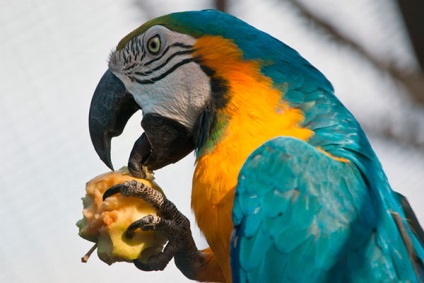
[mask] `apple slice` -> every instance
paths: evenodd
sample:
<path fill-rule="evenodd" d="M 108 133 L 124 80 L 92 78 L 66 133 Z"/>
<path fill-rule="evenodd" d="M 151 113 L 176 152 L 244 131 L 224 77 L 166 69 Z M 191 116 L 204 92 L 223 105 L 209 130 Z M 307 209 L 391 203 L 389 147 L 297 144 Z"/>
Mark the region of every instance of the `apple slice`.
<path fill-rule="evenodd" d="M 103 201 L 102 197 L 105 191 L 114 185 L 123 183 L 126 181 L 136 180 L 145 184 L 163 193 L 159 186 L 154 182 L 153 174 L 146 174 L 146 179 L 135 178 L 130 175 L 126 167 L 120 168 L 120 170 L 103 174 L 96 177 L 86 184 L 86 195 L 82 198 L 83 204 L 83 218 L 76 223 L 79 228 L 79 235 L 86 240 L 96 243 L 93 247 L 81 260 L 86 263 L 91 253 L 97 248 L 97 252 L 100 259 L 109 265 L 115 262 L 124 261 L 132 262 L 135 258 L 145 262 L 150 256 L 161 252 L 167 240 L 159 231 L 144 231 L 137 229 L 132 238 L 126 237 L 125 232 L 131 223 L 149 214 L 156 215 L 156 212 L 148 203 L 141 199 L 132 197 L 124 197 L 120 194 L 114 195 Z"/>

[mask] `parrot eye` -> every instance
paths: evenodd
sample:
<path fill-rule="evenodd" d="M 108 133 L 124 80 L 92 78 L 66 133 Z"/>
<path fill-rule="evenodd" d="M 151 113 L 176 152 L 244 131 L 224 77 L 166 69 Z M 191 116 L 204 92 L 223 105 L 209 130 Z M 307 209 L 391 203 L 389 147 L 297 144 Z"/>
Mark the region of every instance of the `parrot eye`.
<path fill-rule="evenodd" d="M 147 43 L 147 47 L 150 53 L 154 55 L 158 54 L 160 50 L 161 46 L 161 43 L 160 38 L 157 34 L 149 39 Z"/>

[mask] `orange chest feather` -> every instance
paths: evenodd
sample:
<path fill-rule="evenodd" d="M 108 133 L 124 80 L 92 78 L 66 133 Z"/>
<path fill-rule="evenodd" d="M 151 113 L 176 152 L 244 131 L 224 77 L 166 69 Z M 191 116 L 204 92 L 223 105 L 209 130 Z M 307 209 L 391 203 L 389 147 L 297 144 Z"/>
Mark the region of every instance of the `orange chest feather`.
<path fill-rule="evenodd" d="M 220 37 L 208 36 L 197 39 L 195 56 L 201 58 L 203 64 L 215 71 L 217 75 L 224 79 L 228 82 L 228 91 L 229 99 L 225 107 L 218 110 L 217 117 L 226 121 L 218 142 L 199 157 L 193 179 L 192 206 L 197 222 L 211 248 L 217 257 L 226 266 L 222 267 L 225 273 L 229 272 L 229 248 L 230 238 L 233 227 L 231 217 L 234 196 L 238 175 L 243 164 L 247 158 L 255 149 L 268 140 L 281 135 L 296 137 L 303 140 L 308 140 L 314 132 L 300 126 L 304 117 L 301 111 L 290 107 L 282 98 L 283 94 L 272 86 L 272 80 L 261 74 L 259 62 L 253 61 L 243 61 L 241 52 L 233 42 Z"/>

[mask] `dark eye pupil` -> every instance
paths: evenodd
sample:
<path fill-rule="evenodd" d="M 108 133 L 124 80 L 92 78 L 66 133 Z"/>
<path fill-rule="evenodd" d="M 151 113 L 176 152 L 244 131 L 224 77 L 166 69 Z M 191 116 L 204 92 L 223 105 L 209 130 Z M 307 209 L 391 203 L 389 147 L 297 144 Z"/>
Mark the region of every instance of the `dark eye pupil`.
<path fill-rule="evenodd" d="M 157 45 L 155 41 L 152 41 L 150 45 L 152 46 L 149 46 L 153 49 L 156 49 L 157 47 Z"/>

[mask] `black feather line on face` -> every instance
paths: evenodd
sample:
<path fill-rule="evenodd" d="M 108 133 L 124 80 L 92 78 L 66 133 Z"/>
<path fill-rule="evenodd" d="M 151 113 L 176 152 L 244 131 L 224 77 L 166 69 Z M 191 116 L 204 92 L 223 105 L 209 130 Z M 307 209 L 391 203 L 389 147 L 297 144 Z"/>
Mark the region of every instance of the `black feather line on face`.
<path fill-rule="evenodd" d="M 198 62 L 200 66 L 204 73 L 210 77 L 211 99 L 199 117 L 193 129 L 193 137 L 196 150 L 197 152 L 204 146 L 211 135 L 216 129 L 216 115 L 218 110 L 225 107 L 229 100 L 228 91 L 229 87 L 227 81 L 220 77 L 216 75 L 216 72 L 208 67 L 205 66 Z"/>
<path fill-rule="evenodd" d="M 223 108 L 226 106 L 229 100 L 228 91 L 229 89 L 228 82 L 224 79 L 218 76 L 214 70 L 208 67 L 203 65 L 199 62 L 198 62 L 203 72 L 210 78 L 211 94 L 212 101 L 211 102 L 214 106 L 214 108 L 218 109 Z M 197 61 L 196 58 L 195 61 Z"/>
<path fill-rule="evenodd" d="M 136 77 L 135 80 L 137 83 L 142 84 L 153 84 L 158 81 L 164 78 L 173 72 L 178 68 L 186 64 L 193 62 L 194 61 L 190 58 L 187 58 L 174 65 L 168 70 L 162 74 L 156 77 L 154 77 L 150 79 L 142 80 Z"/>

